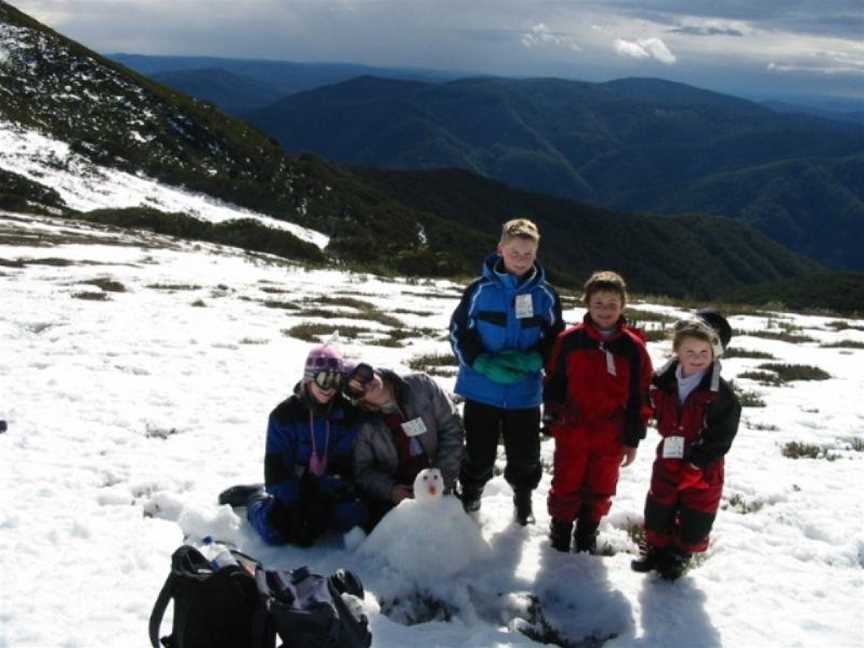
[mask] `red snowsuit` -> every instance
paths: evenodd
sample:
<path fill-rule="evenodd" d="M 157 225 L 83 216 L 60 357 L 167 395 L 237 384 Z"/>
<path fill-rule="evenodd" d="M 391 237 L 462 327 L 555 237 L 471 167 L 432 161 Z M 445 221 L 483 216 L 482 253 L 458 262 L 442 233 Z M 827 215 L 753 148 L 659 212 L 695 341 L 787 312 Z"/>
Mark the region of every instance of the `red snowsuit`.
<path fill-rule="evenodd" d="M 652 366 L 642 337 L 620 319 L 615 333 L 604 340 L 587 313 L 583 323 L 564 331 L 557 339 L 548 362 L 544 396 L 544 418 L 550 421 L 555 440 L 553 483 L 548 496 L 548 511 L 555 520 L 570 522 L 578 518 L 595 524 L 608 512 L 616 490 L 622 456 L 626 445 L 634 449 L 645 435 L 645 426 L 650 414 L 648 388 L 652 373 Z"/>
<path fill-rule="evenodd" d="M 675 546 L 691 554 L 707 550 L 709 534 L 719 506 L 724 480 L 724 456 L 728 451 L 738 428 L 741 406 L 729 385 L 720 376 L 718 363 L 708 370 L 700 383 L 687 397 L 683 404 L 679 404 L 676 374 L 677 361 L 672 361 L 657 373 L 652 380 L 651 397 L 661 439 L 653 467 L 650 491 L 647 495 L 645 509 L 646 543 L 656 547 Z M 675 451 L 676 437 L 683 438 L 683 446 L 677 441 L 682 452 Z"/>

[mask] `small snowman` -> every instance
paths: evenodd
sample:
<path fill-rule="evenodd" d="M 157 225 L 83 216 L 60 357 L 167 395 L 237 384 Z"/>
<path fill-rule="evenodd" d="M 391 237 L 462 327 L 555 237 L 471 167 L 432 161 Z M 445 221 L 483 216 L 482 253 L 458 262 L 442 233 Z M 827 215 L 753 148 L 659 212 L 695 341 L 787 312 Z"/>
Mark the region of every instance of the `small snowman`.
<path fill-rule="evenodd" d="M 489 557 L 491 550 L 474 521 L 466 515 L 459 500 L 451 495 L 443 496 L 444 482 L 439 468 L 430 468 L 420 472 L 413 483 L 414 498 L 404 500 L 384 517 L 358 549 L 358 554 L 371 558 L 378 558 L 405 575 L 421 582 L 455 575 L 476 561 Z"/>

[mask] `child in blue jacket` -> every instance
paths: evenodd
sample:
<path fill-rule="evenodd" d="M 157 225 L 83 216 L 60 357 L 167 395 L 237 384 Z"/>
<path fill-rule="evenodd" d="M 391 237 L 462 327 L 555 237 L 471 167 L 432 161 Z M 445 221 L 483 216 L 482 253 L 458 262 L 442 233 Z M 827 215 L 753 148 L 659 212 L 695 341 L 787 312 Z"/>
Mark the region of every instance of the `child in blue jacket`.
<path fill-rule="evenodd" d="M 484 484 L 492 477 L 499 436 L 503 436 L 507 461 L 504 476 L 513 489 L 516 521 L 523 526 L 534 522 L 531 495 L 541 477 L 539 428 L 542 397 L 542 370 L 552 343 L 563 328 L 560 300 L 555 290 L 546 282 L 544 269 L 536 262 L 540 236 L 535 224 L 525 218 L 505 222 L 496 253 L 485 260 L 482 275 L 467 287 L 450 323 L 451 345 L 460 365 L 455 391 L 465 398 L 464 423 L 466 438 L 466 456 L 460 475 L 463 505 L 467 512 L 478 511 Z"/>
<path fill-rule="evenodd" d="M 264 466 L 265 485 L 234 486 L 220 495 L 220 503 L 247 507 L 247 519 L 268 544 L 293 543 L 308 547 L 326 530 L 344 533 L 356 526 L 367 526 L 368 512 L 366 505 L 358 499 L 352 481 L 353 449 L 359 427 L 359 412 L 344 400 L 339 390 L 344 378 L 343 357 L 330 345 L 313 347 L 307 356 L 303 381 L 298 384 L 293 395 L 278 405 L 269 416 Z"/>

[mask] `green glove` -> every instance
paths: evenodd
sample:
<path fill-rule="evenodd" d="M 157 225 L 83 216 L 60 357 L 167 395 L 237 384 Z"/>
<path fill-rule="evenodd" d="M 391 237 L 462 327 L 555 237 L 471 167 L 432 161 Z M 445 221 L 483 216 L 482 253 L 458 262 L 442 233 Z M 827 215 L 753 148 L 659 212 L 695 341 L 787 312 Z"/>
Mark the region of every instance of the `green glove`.
<path fill-rule="evenodd" d="M 540 371 L 543 367 L 543 362 L 542 357 L 538 352 L 534 352 L 511 350 L 507 350 L 496 355 L 500 363 L 509 368 L 527 373 L 532 373 Z"/>
<path fill-rule="evenodd" d="M 499 360 L 497 354 L 484 354 L 479 354 L 475 361 L 472 368 L 487 377 L 494 382 L 501 384 L 512 384 L 522 380 L 528 375 L 524 372 L 510 368 Z"/>

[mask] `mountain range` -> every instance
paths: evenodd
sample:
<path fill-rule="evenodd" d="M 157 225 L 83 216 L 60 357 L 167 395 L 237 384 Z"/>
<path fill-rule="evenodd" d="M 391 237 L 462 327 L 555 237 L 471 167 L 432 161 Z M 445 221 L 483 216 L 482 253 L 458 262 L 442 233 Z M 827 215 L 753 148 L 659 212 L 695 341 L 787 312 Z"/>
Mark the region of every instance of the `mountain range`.
<path fill-rule="evenodd" d="M 115 169 L 208 196 L 327 234 L 327 262 L 360 269 L 426 276 L 466 276 L 476 274 L 483 256 L 493 250 L 501 222 L 512 214 L 534 217 L 546 233 L 542 257 L 557 282 L 577 286 L 591 270 L 599 267 L 620 268 L 636 291 L 709 298 L 731 288 L 764 281 L 795 278 L 820 269 L 819 264 L 785 249 L 748 226 L 708 216 L 676 217 L 625 214 L 569 200 L 516 190 L 472 173 L 455 171 L 400 174 L 341 166 L 310 155 L 288 155 L 266 134 L 202 101 L 167 88 L 60 35 L 0 0 L 0 136 L 6 126 L 52 137 L 97 169 Z M 45 173 L 3 163 L 0 151 L 0 203 L 24 210 L 41 209 L 75 218 L 88 217 L 65 202 Z M 109 208 L 92 217 L 102 222 L 165 224 L 172 214 L 153 215 L 154 209 L 113 215 Z M 374 80 L 373 84 L 390 84 L 394 93 L 402 92 L 403 82 Z M 79 181 L 97 183 L 100 174 L 86 170 Z M 70 163 L 59 154 L 52 163 L 59 168 Z M 184 225 L 174 229 L 183 232 L 201 229 Z M 391 138 L 386 131 L 380 132 L 382 143 Z"/>
<path fill-rule="evenodd" d="M 695 212 L 729 217 L 752 226 L 794 250 L 837 268 L 864 268 L 864 126 L 797 114 L 781 114 L 749 101 L 657 79 L 625 79 L 604 83 L 588 83 L 555 79 L 465 79 L 441 83 L 363 77 L 285 97 L 271 106 L 249 113 L 248 120 L 275 137 L 288 151 L 311 151 L 330 159 L 354 164 L 397 169 L 464 168 L 519 188 L 580 200 L 618 211 L 669 214 Z"/>
<path fill-rule="evenodd" d="M 453 80 L 466 75 L 454 72 L 395 67 L 391 68 L 342 63 L 304 63 L 285 61 L 188 56 L 151 56 L 123 53 L 110 53 L 107 57 L 152 79 L 189 95 L 212 103 L 228 113 L 238 116 L 273 103 L 285 96 L 299 92 L 337 83 L 362 76 L 435 82 Z"/>

